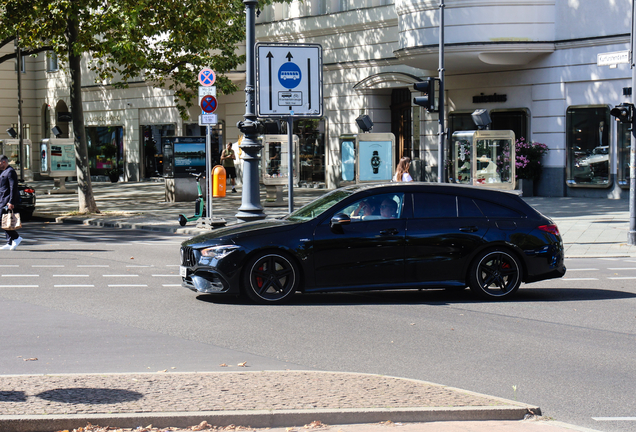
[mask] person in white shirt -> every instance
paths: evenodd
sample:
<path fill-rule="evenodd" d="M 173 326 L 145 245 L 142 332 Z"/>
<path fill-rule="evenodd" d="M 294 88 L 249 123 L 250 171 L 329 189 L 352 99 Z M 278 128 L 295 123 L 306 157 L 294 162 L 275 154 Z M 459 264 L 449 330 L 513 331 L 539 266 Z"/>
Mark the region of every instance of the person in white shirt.
<path fill-rule="evenodd" d="M 393 178 L 393 181 L 398 182 L 409 182 L 414 181 L 409 172 L 410 162 L 410 157 L 402 157 L 399 162 L 397 166 L 396 172 Z"/>

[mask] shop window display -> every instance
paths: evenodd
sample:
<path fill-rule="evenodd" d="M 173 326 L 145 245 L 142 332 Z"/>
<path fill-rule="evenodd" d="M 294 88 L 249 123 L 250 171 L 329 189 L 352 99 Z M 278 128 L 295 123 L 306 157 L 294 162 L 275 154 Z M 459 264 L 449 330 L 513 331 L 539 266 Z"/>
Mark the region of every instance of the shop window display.
<path fill-rule="evenodd" d="M 593 107 L 571 107 L 567 110 L 566 125 L 567 159 L 566 166 L 568 187 L 608 187 L 610 183 L 610 166 L 611 154 L 609 142 L 610 132 L 610 115 L 608 106 L 597 106 Z"/>
<path fill-rule="evenodd" d="M 325 119 L 300 119 L 294 121 L 294 134 L 299 137 L 299 144 L 300 171 L 299 186 L 304 187 L 317 187 L 324 186 L 325 180 Z M 280 132 L 286 134 L 286 127 Z M 287 126 L 283 122 L 283 126 Z"/>
<path fill-rule="evenodd" d="M 120 126 L 106 126 L 102 127 L 85 127 L 86 132 L 88 147 L 89 165 L 92 175 L 107 175 L 110 171 L 118 169 L 123 169 L 123 128 Z"/>
<path fill-rule="evenodd" d="M 629 188 L 630 184 L 630 162 L 631 140 L 631 125 L 625 123 L 617 122 L 618 128 L 618 180 L 620 187 Z"/>

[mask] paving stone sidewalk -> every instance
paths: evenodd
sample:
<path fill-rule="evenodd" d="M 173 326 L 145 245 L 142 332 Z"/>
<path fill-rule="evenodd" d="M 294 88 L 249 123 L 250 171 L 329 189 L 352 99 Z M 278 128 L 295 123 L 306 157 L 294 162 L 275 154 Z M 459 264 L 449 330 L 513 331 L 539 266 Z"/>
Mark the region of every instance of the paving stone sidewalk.
<path fill-rule="evenodd" d="M 122 428 L 133 428 L 150 424 L 160 428 L 169 427 L 185 428 L 205 421 L 216 425 L 241 425 L 261 428 L 309 424 L 316 421 L 326 424 L 345 424 L 367 422 L 409 422 L 463 420 L 521 420 L 527 415 L 540 415 L 540 409 L 536 406 L 415 380 L 366 374 L 311 371 L 245 371 L 247 372 L 115 374 L 11 375 L 0 376 L 0 429 L 4 432 L 51 432 L 82 427 L 89 423 Z"/>
<path fill-rule="evenodd" d="M 2 410 L 3 415 L 94 414 L 123 413 L 218 411 L 225 410 L 340 409 L 363 408 L 448 407 L 481 407 L 510 406 L 510 401 L 413 380 L 363 374 L 293 371 L 262 371 L 258 372 L 112 374 L 3 376 L 1 380 Z"/>

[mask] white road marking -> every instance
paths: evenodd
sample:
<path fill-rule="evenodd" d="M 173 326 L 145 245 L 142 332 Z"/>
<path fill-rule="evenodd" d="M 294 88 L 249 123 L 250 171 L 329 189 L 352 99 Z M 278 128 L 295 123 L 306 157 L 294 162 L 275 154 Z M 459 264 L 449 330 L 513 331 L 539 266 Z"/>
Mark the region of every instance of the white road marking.
<path fill-rule="evenodd" d="M 636 279 L 636 277 L 609 277 L 606 279 L 613 280 L 632 280 Z"/>
<path fill-rule="evenodd" d="M 636 267 L 626 267 L 624 268 L 608 268 L 608 270 L 636 270 Z"/>
<path fill-rule="evenodd" d="M 136 277 L 140 276 L 136 274 L 126 274 L 122 275 L 112 274 L 104 274 L 103 277 Z"/>
<path fill-rule="evenodd" d="M 19 267 L 19 265 L 11 264 L 13 265 L 0 265 L 0 267 L 5 268 L 12 268 Z"/>
<path fill-rule="evenodd" d="M 130 284 L 109 284 L 108 287 L 147 287 L 147 285 L 143 284 L 136 285 Z"/>
<path fill-rule="evenodd" d="M 183 285 L 179 284 L 162 284 L 163 287 L 180 287 Z"/>
<path fill-rule="evenodd" d="M 592 417 L 593 420 L 598 421 L 636 421 L 636 417 Z"/>
<path fill-rule="evenodd" d="M 68 274 L 64 274 L 62 275 L 51 275 L 54 277 L 89 277 L 89 275 L 84 275 Z"/>
<path fill-rule="evenodd" d="M 559 280 L 570 281 L 596 281 L 600 279 L 596 278 L 564 278 L 566 277 L 562 278 Z"/>
<path fill-rule="evenodd" d="M 28 287 L 33 288 L 39 288 L 39 285 L 0 285 L 0 288 L 24 288 Z"/>
<path fill-rule="evenodd" d="M 153 274 L 152 277 L 182 277 L 178 274 Z"/>
<path fill-rule="evenodd" d="M 94 287 L 94 285 L 54 285 L 55 288 L 63 288 L 70 287 L 68 288 L 81 287 Z"/>
<path fill-rule="evenodd" d="M 39 268 L 62 268 L 66 266 L 62 265 L 33 265 L 30 267 Z"/>
<path fill-rule="evenodd" d="M 108 265 L 77 265 L 78 268 L 106 268 L 111 267 Z"/>
<path fill-rule="evenodd" d="M 26 275 L 14 274 L 3 274 L 2 277 L 39 277 L 39 275 L 34 275 L 30 274 Z"/>
<path fill-rule="evenodd" d="M 573 269 L 567 268 L 567 272 L 585 271 L 597 271 L 600 269 L 596 268 L 587 268 Z"/>

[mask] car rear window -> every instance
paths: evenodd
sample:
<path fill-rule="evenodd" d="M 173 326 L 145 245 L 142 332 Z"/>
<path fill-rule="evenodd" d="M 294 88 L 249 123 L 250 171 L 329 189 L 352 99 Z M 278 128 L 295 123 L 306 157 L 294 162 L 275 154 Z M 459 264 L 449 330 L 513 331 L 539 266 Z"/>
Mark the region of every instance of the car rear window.
<path fill-rule="evenodd" d="M 474 201 L 485 216 L 491 218 L 515 218 L 522 217 L 525 215 L 518 211 L 508 207 L 488 201 L 476 199 Z"/>
<path fill-rule="evenodd" d="M 457 199 L 455 195 L 438 194 L 428 193 L 416 193 L 414 196 L 414 218 L 457 218 Z"/>

